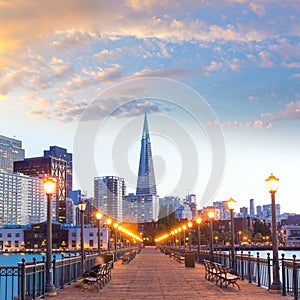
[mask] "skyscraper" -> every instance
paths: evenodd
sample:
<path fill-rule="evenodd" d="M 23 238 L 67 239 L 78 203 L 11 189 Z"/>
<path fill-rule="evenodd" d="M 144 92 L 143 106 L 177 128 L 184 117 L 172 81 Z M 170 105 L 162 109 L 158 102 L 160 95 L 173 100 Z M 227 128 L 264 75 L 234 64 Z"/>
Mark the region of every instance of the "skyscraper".
<path fill-rule="evenodd" d="M 49 150 L 44 150 L 44 157 L 54 157 L 66 161 L 66 196 L 70 198 L 70 193 L 72 190 L 72 172 L 73 174 L 72 165 L 73 162 L 72 157 L 72 153 L 68 153 L 66 149 L 61 147 L 55 146 L 50 146 Z"/>
<path fill-rule="evenodd" d="M 142 132 L 141 147 L 139 165 L 137 184 L 136 195 L 131 194 L 125 197 L 123 213 L 126 217 L 124 217 L 132 222 L 142 223 L 154 221 L 158 221 L 159 200 L 156 187 L 152 155 L 150 137 L 146 113 L 144 119 L 143 131 Z"/>
<path fill-rule="evenodd" d="M 255 215 L 255 208 L 254 199 L 250 199 L 250 217 L 254 217 Z"/>
<path fill-rule="evenodd" d="M 106 176 L 102 177 L 94 177 L 94 199 L 93 206 L 97 209 L 101 211 L 105 214 L 115 219 L 119 222 L 123 222 L 123 204 L 125 193 L 125 186 L 124 179 L 119 177 L 113 176 Z"/>
<path fill-rule="evenodd" d="M 37 177 L 30 177 L 30 176 L 17 173 L 11 173 L 0 171 L 0 227 L 7 225 L 22 225 L 33 224 L 45 221 L 46 217 L 47 202 L 42 180 Z"/>
<path fill-rule="evenodd" d="M 14 171 L 25 174 L 31 176 L 52 176 L 57 180 L 56 191 L 54 198 L 53 204 L 56 209 L 56 221 L 62 223 L 66 223 L 66 176 L 67 162 L 61 158 L 57 158 L 50 156 L 48 157 L 41 157 L 27 158 L 21 161 L 14 162 Z"/>
<path fill-rule="evenodd" d="M 153 163 L 152 156 L 150 137 L 149 133 L 147 117 L 145 113 L 144 119 L 144 123 L 141 142 L 141 146 L 139 166 L 137 185 L 136 191 L 136 195 L 157 195 Z"/>
<path fill-rule="evenodd" d="M 25 156 L 25 151 L 22 147 L 22 142 L 18 140 L 7 137 L 0 135 L 0 171 L 3 171 L 11 173 L 13 172 L 14 162 L 14 161 L 23 160 Z"/>

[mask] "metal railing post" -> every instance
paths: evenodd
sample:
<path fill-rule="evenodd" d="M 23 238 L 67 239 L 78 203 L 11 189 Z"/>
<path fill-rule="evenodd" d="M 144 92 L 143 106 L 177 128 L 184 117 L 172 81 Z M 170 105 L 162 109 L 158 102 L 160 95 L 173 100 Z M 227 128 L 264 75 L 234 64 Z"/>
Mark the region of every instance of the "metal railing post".
<path fill-rule="evenodd" d="M 24 258 L 22 259 L 21 270 L 21 300 L 25 300 L 26 290 L 26 263 Z"/>
<path fill-rule="evenodd" d="M 32 299 L 35 300 L 36 298 L 36 259 L 34 256 L 33 261 L 34 265 L 33 270 L 33 278 L 32 293 Z"/>
<path fill-rule="evenodd" d="M 281 258 L 282 266 L 282 296 L 286 296 L 286 283 L 285 268 L 285 262 L 284 258 L 285 256 L 286 255 L 282 254 L 282 260 Z"/>
<path fill-rule="evenodd" d="M 62 254 L 61 257 L 62 261 L 61 274 L 61 288 L 64 288 L 65 280 L 65 265 L 64 254 Z"/>
<path fill-rule="evenodd" d="M 43 255 L 42 260 L 42 261 L 44 265 L 44 271 L 42 273 L 42 296 L 45 296 L 45 279 L 46 265 L 45 258 Z"/>
<path fill-rule="evenodd" d="M 241 251 L 241 279 L 244 280 L 244 266 L 243 255 L 243 251 Z"/>
<path fill-rule="evenodd" d="M 270 257 L 270 253 L 267 253 L 267 264 L 268 280 L 268 289 L 270 289 L 271 285 L 271 268 Z"/>
<path fill-rule="evenodd" d="M 251 256 L 250 258 L 251 253 L 252 252 L 248 251 L 248 274 L 249 278 L 248 282 L 251 283 L 252 283 L 252 279 L 251 276 L 252 278 L 251 273 L 251 259 L 250 261 Z"/>
<path fill-rule="evenodd" d="M 69 259 L 68 257 L 69 260 L 68 269 L 69 267 L 68 272 L 69 280 L 68 281 L 68 285 L 71 285 L 72 278 L 72 274 L 71 269 L 72 271 L 71 258 L 70 260 L 71 255 L 69 252 Z"/>
<path fill-rule="evenodd" d="M 297 300 L 298 298 L 298 275 L 296 263 L 296 255 L 293 255 L 293 289 L 294 299 Z"/>
<path fill-rule="evenodd" d="M 257 252 L 257 286 L 259 287 L 261 286 L 260 279 L 260 261 L 259 252 Z"/>
<path fill-rule="evenodd" d="M 56 276 L 57 278 L 56 269 L 56 255 L 54 255 L 53 258 L 53 273 L 52 271 L 53 275 L 53 283 L 55 287 L 56 285 L 56 278 L 57 280 Z"/>

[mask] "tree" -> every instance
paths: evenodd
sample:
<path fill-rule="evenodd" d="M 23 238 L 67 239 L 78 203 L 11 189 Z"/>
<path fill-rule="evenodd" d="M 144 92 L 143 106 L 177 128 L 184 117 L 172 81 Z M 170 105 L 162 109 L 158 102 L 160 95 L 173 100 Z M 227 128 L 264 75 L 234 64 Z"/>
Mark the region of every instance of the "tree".
<path fill-rule="evenodd" d="M 271 234 L 271 232 L 269 226 L 265 221 L 266 220 L 262 221 L 258 219 L 254 221 L 253 228 L 253 236 L 254 236 L 258 233 L 259 233 L 263 236 L 270 236 Z"/>

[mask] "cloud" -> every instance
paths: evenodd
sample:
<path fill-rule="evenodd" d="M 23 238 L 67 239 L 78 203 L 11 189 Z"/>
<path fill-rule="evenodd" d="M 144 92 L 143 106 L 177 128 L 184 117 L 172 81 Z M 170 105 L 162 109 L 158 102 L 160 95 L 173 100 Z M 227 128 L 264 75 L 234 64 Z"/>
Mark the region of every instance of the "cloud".
<path fill-rule="evenodd" d="M 297 78 L 295 79 L 300 78 L 300 73 L 297 73 L 292 75 L 289 77 L 290 79 Z"/>
<path fill-rule="evenodd" d="M 78 102 L 67 100 L 60 100 L 56 101 L 43 98 L 40 98 L 35 101 L 31 103 L 31 110 L 27 113 L 30 115 L 34 115 L 41 118 L 51 119 L 55 119 L 59 121 L 64 123 L 73 121 L 78 120 L 88 105 L 88 102 L 85 100 Z"/>
<path fill-rule="evenodd" d="M 231 121 L 223 122 L 217 121 L 213 123 L 209 123 L 210 126 L 220 126 L 224 128 L 227 127 L 232 127 L 251 128 L 255 128 L 259 129 L 266 128 L 272 128 L 272 124 L 269 122 L 265 122 L 261 120 L 254 120 L 256 121 L 243 122 L 235 121 Z"/>
<path fill-rule="evenodd" d="M 265 15 L 265 7 L 261 4 L 263 3 L 259 3 L 251 2 L 249 4 L 249 8 L 259 16 L 261 16 Z"/>
<path fill-rule="evenodd" d="M 73 91 L 86 88 L 91 87 L 98 85 L 102 85 L 109 84 L 123 77 L 123 67 L 117 64 L 109 66 L 105 68 L 98 67 L 97 66 L 95 70 L 91 70 L 87 68 L 82 69 L 82 75 L 77 74 L 73 76 L 70 81 L 67 82 L 64 88 L 64 92 Z"/>
<path fill-rule="evenodd" d="M 300 68 L 300 62 L 296 62 L 288 63 L 284 62 L 283 65 L 284 67 L 289 68 L 298 68 L 296 69 Z"/>
<path fill-rule="evenodd" d="M 198 71 L 186 69 L 152 69 L 146 68 L 144 69 L 136 72 L 131 76 L 126 79 L 145 77 L 160 77 L 174 79 L 181 79 L 184 77 L 191 76 Z"/>
<path fill-rule="evenodd" d="M 115 40 L 127 37 L 134 37 L 138 39 L 155 38 L 165 42 L 204 41 L 212 42 L 217 40 L 247 42 L 254 41 L 260 41 L 271 36 L 265 31 L 251 28 L 248 24 L 235 26 L 233 21 L 223 25 L 206 23 L 203 19 L 191 18 L 191 14 L 184 17 L 181 10 L 209 7 L 213 7 L 217 4 L 211 4 L 207 1 L 191 2 L 183 3 L 179 1 L 139 1 L 135 0 L 127 1 L 124 5 L 121 1 L 113 0 L 108 2 L 72 0 L 63 2 L 55 0 L 46 0 L 42 2 L 31 0 L 25 2 L 21 0 L 16 0 L 0 5 L 0 51 L 7 53 L 13 50 L 18 50 L 44 43 L 45 45 L 52 41 L 53 47 L 65 52 L 68 48 L 85 47 L 89 48 L 95 43 L 99 41 Z M 221 1 L 222 6 L 225 11 L 229 12 L 231 4 Z M 260 5 L 251 3 L 252 9 L 257 12 L 261 12 Z"/>
<path fill-rule="evenodd" d="M 286 104 L 285 109 L 282 110 L 276 113 L 265 113 L 261 115 L 263 117 L 261 118 L 272 120 L 300 120 L 300 101 L 294 101 L 296 102 L 291 102 Z"/>
<path fill-rule="evenodd" d="M 271 53 L 270 53 L 266 51 L 260 51 L 258 55 L 261 60 L 260 62 L 260 66 L 266 68 L 270 68 L 274 66 L 274 63 L 271 61 L 272 57 Z"/>
<path fill-rule="evenodd" d="M 171 112 L 171 107 L 165 104 L 163 104 L 157 101 L 151 100 L 144 100 L 142 101 L 131 101 L 125 105 L 122 105 L 124 106 L 118 108 L 113 114 L 114 117 L 132 117 L 141 115 L 145 113 Z"/>
<path fill-rule="evenodd" d="M 95 54 L 94 56 L 100 61 L 115 60 L 121 58 L 123 54 L 123 50 L 121 48 L 117 48 L 113 50 L 111 50 L 105 49 Z"/>

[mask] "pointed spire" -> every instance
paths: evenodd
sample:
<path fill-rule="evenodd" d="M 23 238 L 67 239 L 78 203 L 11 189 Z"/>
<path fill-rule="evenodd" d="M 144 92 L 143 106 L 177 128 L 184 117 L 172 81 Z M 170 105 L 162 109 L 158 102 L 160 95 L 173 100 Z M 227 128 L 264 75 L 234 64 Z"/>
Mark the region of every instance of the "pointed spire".
<path fill-rule="evenodd" d="M 138 177 L 136 193 L 138 195 L 157 195 L 153 164 L 151 147 L 150 136 L 148 126 L 147 117 L 146 112 L 144 118 L 144 123 L 141 142 L 140 160 L 139 165 Z"/>
<path fill-rule="evenodd" d="M 144 140 L 145 138 L 147 142 L 150 142 L 150 138 L 148 126 L 147 115 L 145 112 L 144 116 L 144 120 L 143 133 L 142 137 Z"/>

